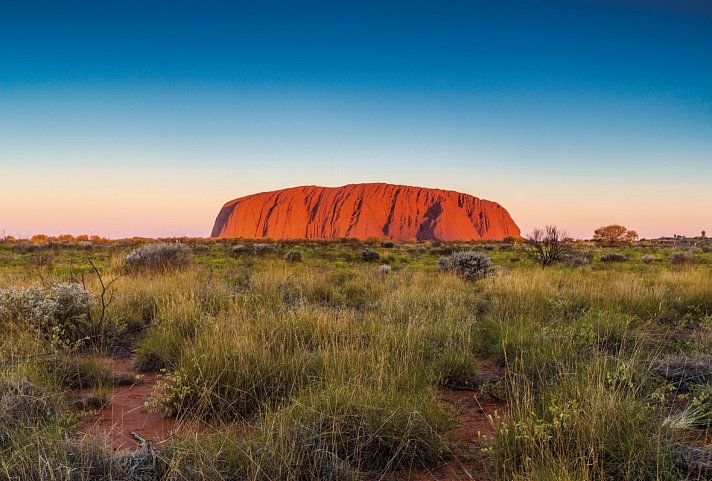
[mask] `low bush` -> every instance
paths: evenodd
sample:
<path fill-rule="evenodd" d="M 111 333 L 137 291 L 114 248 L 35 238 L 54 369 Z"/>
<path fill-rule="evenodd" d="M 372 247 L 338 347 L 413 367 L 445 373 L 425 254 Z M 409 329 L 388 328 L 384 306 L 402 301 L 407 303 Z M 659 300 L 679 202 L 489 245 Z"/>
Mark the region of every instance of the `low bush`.
<path fill-rule="evenodd" d="M 12 322 L 30 327 L 41 336 L 58 348 L 75 347 L 94 334 L 90 313 L 92 302 L 90 294 L 77 284 L 69 283 L 51 286 L 47 289 L 35 286 L 24 289 L 0 289 L 0 324 Z"/>
<path fill-rule="evenodd" d="M 303 256 L 301 251 L 294 250 L 290 250 L 285 254 L 284 258 L 287 262 L 294 263 L 302 262 Z"/>
<path fill-rule="evenodd" d="M 144 246 L 134 250 L 124 258 L 124 265 L 127 271 L 131 272 L 152 271 L 179 270 L 187 268 L 190 264 L 190 247 L 179 243 L 156 243 Z"/>
<path fill-rule="evenodd" d="M 231 255 L 236 257 L 239 256 L 250 254 L 252 251 L 249 247 L 241 244 L 231 246 L 230 251 Z"/>
<path fill-rule="evenodd" d="M 392 270 L 391 266 L 387 264 L 381 264 L 377 269 L 377 273 L 381 278 L 385 278 Z"/>
<path fill-rule="evenodd" d="M 376 262 L 380 260 L 380 254 L 376 251 L 372 249 L 368 248 L 367 248 L 362 251 L 360 255 L 362 260 L 365 262 Z"/>
<path fill-rule="evenodd" d="M 440 257 L 437 263 L 437 269 L 441 271 L 452 271 L 462 278 L 469 281 L 476 281 L 488 277 L 494 273 L 495 267 L 490 258 L 485 254 L 477 252 L 466 251 L 464 252 L 457 252 L 449 256 Z"/>
<path fill-rule="evenodd" d="M 617 253 L 609 253 L 604 255 L 600 258 L 601 262 L 608 263 L 615 263 L 626 262 L 629 258 L 625 255 Z"/>
<path fill-rule="evenodd" d="M 693 253 L 686 251 L 682 251 L 680 252 L 676 252 L 669 255 L 668 260 L 670 264 L 677 265 L 686 265 L 696 263 L 697 259 Z"/>
<path fill-rule="evenodd" d="M 587 257 L 580 255 L 566 255 L 568 256 L 563 256 L 562 261 L 564 264 L 570 267 L 582 267 L 588 265 L 590 261 Z"/>
<path fill-rule="evenodd" d="M 641 257 L 641 261 L 646 264 L 649 264 L 655 261 L 656 259 L 657 258 L 653 255 L 651 255 L 647 254 L 649 255 L 644 255 Z"/>
<path fill-rule="evenodd" d="M 275 245 L 262 243 L 258 243 L 253 245 L 253 250 L 255 254 L 259 255 L 276 254 L 277 252 L 277 248 Z"/>

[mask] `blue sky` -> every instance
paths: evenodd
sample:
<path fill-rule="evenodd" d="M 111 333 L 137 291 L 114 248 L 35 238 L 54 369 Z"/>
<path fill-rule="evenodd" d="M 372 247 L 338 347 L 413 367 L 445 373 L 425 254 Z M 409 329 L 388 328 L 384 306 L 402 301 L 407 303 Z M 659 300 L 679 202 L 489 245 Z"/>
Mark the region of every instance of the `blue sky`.
<path fill-rule="evenodd" d="M 712 232 L 712 4 L 705 2 L 609 1 L 470 2 L 137 2 L 42 2 L 6 0 L 0 7 L 0 230 L 23 236 L 39 232 L 97 233 L 114 237 L 130 235 L 207 235 L 222 202 L 250 193 L 302 184 L 340 185 L 353 182 L 380 181 L 454 189 L 502 203 L 526 233 L 536 226 L 554 222 L 578 237 L 588 237 L 597 226 L 619 221 L 647 236 Z"/>

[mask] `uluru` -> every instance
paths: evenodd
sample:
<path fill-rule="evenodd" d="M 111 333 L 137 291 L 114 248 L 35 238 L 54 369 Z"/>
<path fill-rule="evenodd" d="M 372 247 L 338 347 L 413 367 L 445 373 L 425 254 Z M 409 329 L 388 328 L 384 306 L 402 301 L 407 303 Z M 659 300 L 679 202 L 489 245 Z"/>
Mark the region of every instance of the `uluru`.
<path fill-rule="evenodd" d="M 337 187 L 301 186 L 250 195 L 227 202 L 217 216 L 211 236 L 221 238 L 325 239 L 349 237 L 363 239 L 371 237 L 388 238 L 399 241 L 420 240 L 500 240 L 507 237 L 520 235 L 520 230 L 506 209 L 497 203 L 454 191 L 380 183 L 362 183 Z"/>

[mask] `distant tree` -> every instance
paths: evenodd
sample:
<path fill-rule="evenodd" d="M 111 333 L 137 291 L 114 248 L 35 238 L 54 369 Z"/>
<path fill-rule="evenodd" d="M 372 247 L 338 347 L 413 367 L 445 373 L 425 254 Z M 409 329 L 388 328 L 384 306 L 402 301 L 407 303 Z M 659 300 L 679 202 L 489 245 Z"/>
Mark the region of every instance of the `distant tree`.
<path fill-rule="evenodd" d="M 543 230 L 539 228 L 535 229 L 530 236 L 525 239 L 530 248 L 536 261 L 544 268 L 559 261 L 567 249 L 565 241 L 566 233 L 555 226 L 546 226 Z"/>
<path fill-rule="evenodd" d="M 36 234 L 32 236 L 31 235 L 30 240 L 33 242 L 37 243 L 41 243 L 48 242 L 50 237 L 44 234 Z"/>
<path fill-rule="evenodd" d="M 593 239 L 594 241 L 609 244 L 613 244 L 630 243 L 635 242 L 638 238 L 637 232 L 626 228 L 625 226 L 615 224 L 612 225 L 601 227 L 595 230 Z"/>

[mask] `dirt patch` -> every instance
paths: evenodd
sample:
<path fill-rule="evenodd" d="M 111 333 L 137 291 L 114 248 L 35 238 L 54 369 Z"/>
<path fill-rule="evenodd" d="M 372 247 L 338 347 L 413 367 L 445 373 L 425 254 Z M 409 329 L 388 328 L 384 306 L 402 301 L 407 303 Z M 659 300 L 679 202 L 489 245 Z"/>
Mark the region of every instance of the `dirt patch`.
<path fill-rule="evenodd" d="M 494 435 L 496 427 L 492 419 L 504 415 L 505 403 L 473 390 L 459 390 L 447 389 L 440 392 L 440 398 L 445 405 L 457 413 L 457 425 L 449 434 L 453 442 L 453 459 L 433 469 L 425 471 L 420 470 L 407 472 L 390 473 L 380 478 L 384 481 L 388 480 L 395 481 L 407 480 L 416 481 L 488 481 L 494 478 L 488 457 L 482 450 L 485 445 L 485 438 Z M 482 379 L 500 380 L 505 371 L 492 363 L 480 364 Z"/>
<path fill-rule="evenodd" d="M 109 447 L 116 449 L 138 449 L 138 445 L 129 433 L 134 432 L 157 445 L 168 439 L 176 426 L 176 420 L 169 418 L 165 418 L 159 413 L 152 411 L 145 406 L 160 376 L 154 372 L 138 376 L 133 369 L 133 358 L 116 359 L 108 358 L 106 362 L 111 364 L 118 378 L 135 378 L 136 382 L 127 385 L 115 386 L 109 390 L 108 396 L 109 404 L 96 410 L 90 415 L 83 418 L 80 424 L 80 431 L 87 434 L 104 436 Z"/>

